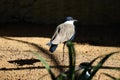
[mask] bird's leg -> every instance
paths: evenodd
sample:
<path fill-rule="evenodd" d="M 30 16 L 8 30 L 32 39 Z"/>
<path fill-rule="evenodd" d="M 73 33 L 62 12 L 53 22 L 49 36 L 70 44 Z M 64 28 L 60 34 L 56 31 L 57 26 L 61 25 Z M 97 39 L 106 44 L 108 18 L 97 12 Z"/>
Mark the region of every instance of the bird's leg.
<path fill-rule="evenodd" d="M 64 61 L 64 55 L 65 51 L 64 53 L 66 42 L 64 42 L 63 49 L 63 60 L 61 61 Z"/>

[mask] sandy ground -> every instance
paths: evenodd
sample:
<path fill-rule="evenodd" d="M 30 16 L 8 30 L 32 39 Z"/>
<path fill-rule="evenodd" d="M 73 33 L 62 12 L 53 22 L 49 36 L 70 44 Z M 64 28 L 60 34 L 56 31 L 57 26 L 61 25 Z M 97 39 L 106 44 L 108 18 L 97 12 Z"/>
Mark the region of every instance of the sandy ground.
<path fill-rule="evenodd" d="M 36 52 L 40 54 L 48 63 L 51 67 L 56 76 L 68 65 L 68 55 L 67 46 L 65 49 L 65 55 L 64 60 L 63 62 L 62 44 L 60 44 L 56 51 L 55 50 L 54 54 L 49 53 L 48 49 L 50 48 L 45 44 L 50 40 L 49 38 L 33 37 L 0 37 L 0 80 L 51 80 L 49 75 L 47 71 L 41 63 L 37 58 L 32 52 Z M 113 52 L 120 51 L 120 47 L 110 47 L 98 46 L 94 46 L 87 44 L 82 44 L 74 43 L 75 48 L 76 52 L 76 65 L 78 65 L 83 62 L 89 62 L 98 56 L 107 54 L 111 52 Z M 94 80 L 112 80 L 111 78 L 107 77 L 101 73 L 107 73 L 117 78 L 120 78 L 120 71 L 107 69 L 100 69 L 97 73 L 94 78 Z M 109 58 L 109 60 L 103 65 L 106 66 L 112 67 L 116 67 L 120 68 L 120 54 L 116 54 Z M 58 69 L 57 65 L 61 66 L 62 68 L 63 69 Z M 96 64 L 99 60 L 98 60 L 94 63 Z"/>

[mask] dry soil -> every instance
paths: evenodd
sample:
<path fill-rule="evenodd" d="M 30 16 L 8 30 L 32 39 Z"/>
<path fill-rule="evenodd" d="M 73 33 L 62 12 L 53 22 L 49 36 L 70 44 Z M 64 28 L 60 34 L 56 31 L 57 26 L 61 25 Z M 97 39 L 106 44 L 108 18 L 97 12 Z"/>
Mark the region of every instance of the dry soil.
<path fill-rule="evenodd" d="M 48 51 L 49 47 L 45 44 L 50 40 L 49 38 L 39 37 L 0 37 L 0 80 L 51 80 L 49 75 L 47 71 L 42 64 L 33 53 L 34 52 L 36 52 L 40 54 L 47 62 L 51 67 L 56 76 L 65 69 L 67 68 L 68 64 L 69 64 L 67 47 L 65 47 L 65 52 L 64 61 L 62 61 L 63 59 L 63 52 L 62 48 L 63 44 L 60 44 L 55 52 L 52 54 Z M 74 45 L 76 52 L 76 65 L 78 65 L 83 62 L 89 62 L 95 58 L 99 56 L 108 54 L 112 52 L 120 51 L 120 47 L 94 46 L 93 45 L 76 43 L 74 41 Z M 112 76 L 118 78 L 120 78 L 120 71 L 116 70 L 106 69 L 100 69 L 97 73 L 94 78 L 94 80 L 112 80 L 112 79 L 104 75 L 104 73 L 110 74 Z M 107 60 L 104 65 L 105 66 L 120 68 L 120 54 L 115 54 Z M 94 64 L 95 65 L 99 62 L 99 58 Z M 59 69 L 58 66 L 61 66 Z"/>

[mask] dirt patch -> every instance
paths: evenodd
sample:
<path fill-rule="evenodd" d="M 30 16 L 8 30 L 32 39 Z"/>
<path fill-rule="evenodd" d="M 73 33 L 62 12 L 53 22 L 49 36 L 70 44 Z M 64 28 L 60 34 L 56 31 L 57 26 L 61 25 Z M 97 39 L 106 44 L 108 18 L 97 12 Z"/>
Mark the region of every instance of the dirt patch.
<path fill-rule="evenodd" d="M 0 76 L 0 80 L 50 80 L 50 77 L 47 71 L 41 63 L 42 62 L 39 62 L 35 55 L 32 54 L 32 52 L 37 52 L 41 54 L 46 60 L 50 65 L 56 76 L 63 70 L 68 66 L 68 55 L 67 46 L 65 49 L 65 53 L 64 62 L 61 60 L 63 60 L 63 56 L 62 49 L 63 44 L 60 44 L 54 54 L 50 54 L 48 50 L 50 48 L 45 44 L 50 40 L 49 38 L 33 37 L 0 37 Z M 98 46 L 94 46 L 87 44 L 82 44 L 74 43 L 76 51 L 76 65 L 78 65 L 83 62 L 88 62 L 92 60 L 96 57 L 98 56 L 107 54 L 111 52 L 120 51 L 120 47 L 110 47 Z M 96 80 L 98 80 L 98 76 L 99 77 L 101 78 L 99 80 L 111 80 L 111 79 L 101 74 L 103 73 L 107 73 L 115 77 L 119 78 L 120 76 L 120 71 L 114 70 L 102 69 L 98 71 L 98 72 L 94 78 Z M 106 66 L 115 67 L 119 67 L 120 69 L 120 54 L 116 54 L 109 58 L 109 60 L 103 65 Z M 61 68 L 59 70 L 57 65 L 61 66 Z M 95 62 L 97 63 L 99 60 Z"/>

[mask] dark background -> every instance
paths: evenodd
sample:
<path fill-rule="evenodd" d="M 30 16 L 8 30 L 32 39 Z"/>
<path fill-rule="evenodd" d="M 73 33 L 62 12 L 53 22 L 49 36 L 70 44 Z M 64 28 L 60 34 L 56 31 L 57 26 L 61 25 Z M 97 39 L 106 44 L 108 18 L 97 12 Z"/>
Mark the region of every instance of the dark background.
<path fill-rule="evenodd" d="M 1 0 L 0 3 L 0 36 L 20 37 L 25 37 L 23 36 L 30 37 L 46 37 L 50 38 L 54 32 L 55 29 L 57 25 L 64 21 L 64 20 L 66 16 L 71 16 L 79 21 L 76 24 L 75 22 L 76 28 L 76 36 L 75 41 L 79 43 L 87 43 L 95 45 L 108 46 L 120 46 L 120 28 L 119 30 L 120 24 L 120 0 Z"/>

